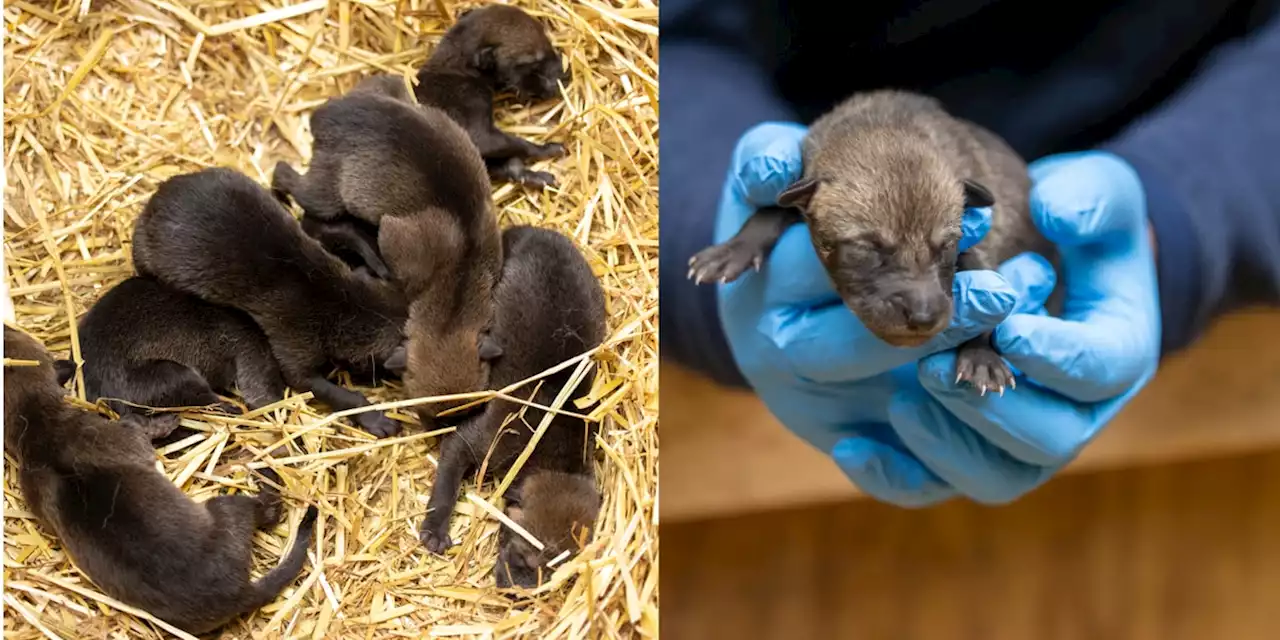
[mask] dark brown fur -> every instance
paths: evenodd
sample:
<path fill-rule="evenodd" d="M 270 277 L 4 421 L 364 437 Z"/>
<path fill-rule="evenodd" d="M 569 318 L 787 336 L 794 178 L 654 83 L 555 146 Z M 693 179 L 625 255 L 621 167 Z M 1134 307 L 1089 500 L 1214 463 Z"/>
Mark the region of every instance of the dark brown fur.
<path fill-rule="evenodd" d="M 78 332 L 82 358 L 86 400 L 92 401 L 103 398 L 116 413 L 147 415 L 149 408 L 200 407 L 214 406 L 228 413 L 240 413 L 236 405 L 222 401 L 215 391 L 226 392 L 237 386 L 249 408 L 256 409 L 282 399 L 285 383 L 265 335 L 249 316 L 233 308 L 208 303 L 192 295 L 174 289 L 149 276 L 137 276 L 126 280 L 105 293 L 79 321 Z M 72 369 L 69 361 L 59 361 L 60 383 Z M 174 421 L 177 413 L 160 413 L 153 419 Z"/>
<path fill-rule="evenodd" d="M 952 313 L 952 282 L 956 270 L 994 269 L 1003 261 L 1025 251 L 1035 251 L 1055 262 L 1057 253 L 1036 229 L 1029 215 L 1030 180 L 1024 161 L 998 137 L 972 123 L 950 116 L 935 99 L 907 92 L 886 90 L 856 94 L 813 123 L 803 145 L 804 176 L 781 195 L 778 207 L 760 209 L 734 239 L 700 252 L 692 261 L 691 275 L 702 281 L 735 279 L 751 264 L 758 269 L 782 231 L 802 218 L 807 222 L 816 249 L 843 300 L 871 332 L 897 347 L 921 345 L 948 326 Z M 978 388 L 1003 390 L 1014 382 L 1011 373 L 985 334 L 960 347 L 957 375 Z M 957 256 L 962 212 L 966 206 L 993 206 L 991 230 L 980 244 Z M 1049 306 L 1053 312 L 1060 303 L 1060 286 Z"/>
<path fill-rule="evenodd" d="M 277 165 L 272 186 L 278 193 L 291 195 L 304 208 L 306 216 L 332 221 L 350 217 L 378 226 L 378 254 L 408 299 L 407 348 L 391 362 L 405 374 L 406 389 L 411 397 L 438 396 L 482 390 L 488 385 L 488 362 L 501 352 L 485 338 L 492 319 L 492 290 L 501 269 L 501 242 L 488 179 L 481 158 L 463 130 L 439 109 L 415 107 L 411 100 L 389 96 L 403 82 L 368 79 L 361 83 L 360 90 L 326 103 L 313 114 L 314 153 L 308 173 L 302 177 L 284 162 Z M 417 410 L 424 425 L 429 426 L 435 414 L 448 404 L 421 405 Z"/>
<path fill-rule="evenodd" d="M 570 239 L 554 231 L 530 227 L 511 227 L 502 234 L 506 261 L 496 293 L 497 315 L 495 330 L 507 353 L 493 365 L 492 379 L 495 389 L 519 382 L 599 345 L 606 335 L 604 293 L 587 263 Z M 521 537 L 502 534 L 501 560 L 495 569 L 500 586 L 510 584 L 509 578 L 524 587 L 536 584 L 539 566 L 575 544 L 578 534 L 589 534 L 599 507 L 599 493 L 592 478 L 592 443 L 595 425 L 570 416 L 556 415 L 521 470 L 509 496 L 508 514 L 548 547 L 542 554 L 532 554 Z M 502 429 L 503 422 L 521 407 L 513 402 L 494 400 L 477 416 L 469 419 L 442 441 L 439 466 L 420 537 L 431 552 L 443 552 L 451 543 L 448 536 L 450 518 L 463 478 L 488 456 L 487 474 L 501 478 L 526 446 L 545 412 L 531 408 Z M 569 381 L 570 369 L 545 378 L 533 401 L 548 407 Z M 570 398 L 580 397 L 591 386 L 592 376 L 588 374 Z M 515 393 L 528 398 L 536 382 Z"/>
<path fill-rule="evenodd" d="M 415 92 L 419 103 L 443 109 L 464 128 L 480 151 L 494 180 L 509 181 L 535 186 L 555 185 L 553 174 L 525 169 L 526 162 L 562 156 L 566 153 L 561 144 L 537 144 L 503 132 L 493 122 L 494 93 L 511 91 L 521 98 L 544 101 L 558 95 L 558 82 L 568 79 L 558 53 L 548 38 L 545 28 L 534 18 L 517 7 L 495 4 L 468 11 L 446 33 L 419 74 Z"/>
<path fill-rule="evenodd" d="M 358 275 L 301 230 L 299 223 L 261 186 L 241 173 L 225 168 L 214 168 L 174 177 L 161 184 L 139 217 L 133 239 L 133 261 L 140 273 L 153 276 L 170 286 L 216 304 L 231 306 L 250 315 L 266 335 L 288 385 L 299 391 L 312 391 L 318 399 L 339 411 L 369 405 L 360 393 L 339 387 L 325 378 L 325 368 L 332 363 L 347 367 L 356 374 L 374 374 L 402 343 L 407 309 L 403 296 L 392 283 Z M 365 412 L 355 416 L 362 427 L 380 437 L 397 433 L 400 425 L 380 412 Z"/>
<path fill-rule="evenodd" d="M 39 367 L 4 367 L 4 450 L 18 462 L 20 486 L 27 506 L 41 523 L 53 531 L 77 566 L 107 595 L 142 609 L 192 634 L 205 633 L 272 602 L 302 571 L 318 512 L 310 506 L 299 525 L 296 541 L 277 566 L 258 581 L 250 582 L 254 531 L 273 529 L 283 518 L 281 495 L 267 483 L 256 496 L 226 494 L 197 504 L 156 469 L 148 421 L 112 421 L 66 404 L 48 353 L 32 337 L 5 326 L 5 357 L 39 361 Z M 262 473 L 270 482 L 281 484 L 279 476 L 268 470 Z"/>

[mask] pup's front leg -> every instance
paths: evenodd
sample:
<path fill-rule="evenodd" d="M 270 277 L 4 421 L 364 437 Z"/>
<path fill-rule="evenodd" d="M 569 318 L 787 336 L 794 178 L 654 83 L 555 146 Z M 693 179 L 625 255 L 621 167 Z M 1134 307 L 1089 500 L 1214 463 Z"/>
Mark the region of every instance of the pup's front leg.
<path fill-rule="evenodd" d="M 995 391 L 1002 395 L 1007 388 L 1016 388 L 1016 381 L 1010 368 L 994 347 L 992 332 L 987 332 L 966 342 L 958 348 L 956 366 L 956 382 L 967 382 L 984 396 L 988 390 Z M 958 271 L 990 269 L 995 267 L 980 253 L 970 250 L 960 255 L 957 262 Z"/>
<path fill-rule="evenodd" d="M 463 478 L 471 467 L 472 460 L 465 441 L 456 434 L 449 434 L 442 442 L 436 476 L 427 507 L 427 513 L 420 530 L 420 541 L 433 553 L 441 554 L 453 544 L 449 536 L 449 527 L 452 513 L 457 500 Z"/>
<path fill-rule="evenodd" d="M 767 207 L 758 210 L 749 217 L 741 229 L 729 241 L 711 246 L 699 252 L 690 260 L 688 276 L 700 284 L 704 282 L 732 282 L 752 266 L 758 271 L 784 231 L 792 225 L 802 221 L 799 212 L 794 209 L 778 207 Z"/>
<path fill-rule="evenodd" d="M 364 396 L 357 392 L 343 388 L 318 375 L 309 380 L 310 389 L 315 397 L 337 411 L 342 411 L 370 405 Z M 354 415 L 355 420 L 363 429 L 380 438 L 392 436 L 399 432 L 400 424 L 379 411 L 370 411 Z"/>

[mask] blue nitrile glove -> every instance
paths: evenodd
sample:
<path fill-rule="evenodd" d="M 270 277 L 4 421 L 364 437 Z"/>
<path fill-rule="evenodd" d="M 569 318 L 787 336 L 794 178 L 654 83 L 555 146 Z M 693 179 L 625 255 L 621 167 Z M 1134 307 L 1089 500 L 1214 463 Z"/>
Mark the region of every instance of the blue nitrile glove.
<path fill-rule="evenodd" d="M 1030 256 L 1010 261 L 1000 272 L 974 271 L 957 273 L 953 290 L 955 305 L 951 326 L 925 345 L 913 348 L 892 347 L 869 332 L 841 302 L 817 256 L 805 225 L 797 224 L 784 233 L 760 272 L 748 271 L 734 282 L 717 286 L 722 325 L 740 371 L 775 416 L 792 431 L 826 454 L 853 438 L 859 444 L 858 455 L 875 454 L 861 466 L 866 474 L 878 465 L 892 482 L 880 496 L 887 500 L 907 502 L 948 489 L 940 479 L 919 465 L 888 425 L 892 397 L 905 387 L 924 393 L 916 379 L 916 363 L 924 356 L 954 347 L 990 329 L 1014 311 L 1020 297 L 1009 281 L 1038 283 L 1046 279 L 1044 261 Z M 779 193 L 802 175 L 801 142 L 806 129 L 798 125 L 769 123 L 753 128 L 738 140 L 717 215 L 715 243 L 727 241 L 757 208 L 774 204 Z M 973 209 L 965 212 L 961 250 L 979 242 L 990 226 L 990 209 Z"/>
<path fill-rule="evenodd" d="M 981 396 L 954 383 L 955 352 L 944 352 L 924 358 L 917 369 L 922 388 L 903 387 L 890 403 L 889 414 L 893 432 L 913 455 L 914 470 L 899 454 L 885 454 L 882 437 L 850 437 L 834 446 L 836 463 L 866 492 L 900 504 L 928 504 L 959 493 L 984 503 L 1006 503 L 1039 486 L 1071 460 L 1154 375 L 1158 364 L 1161 327 L 1153 252 L 1148 234 L 1144 191 L 1134 170 L 1119 157 L 1099 151 L 1052 156 L 1032 164 L 1032 215 L 1038 227 L 1061 251 L 1066 300 L 1063 318 L 1049 317 L 1043 309 L 1011 315 L 995 331 L 995 346 L 1019 373 L 1017 389 L 1007 394 Z M 942 479 L 947 487 L 916 484 L 913 474 L 929 474 Z M 1044 289 L 1042 284 L 1023 283 L 1024 289 Z"/>

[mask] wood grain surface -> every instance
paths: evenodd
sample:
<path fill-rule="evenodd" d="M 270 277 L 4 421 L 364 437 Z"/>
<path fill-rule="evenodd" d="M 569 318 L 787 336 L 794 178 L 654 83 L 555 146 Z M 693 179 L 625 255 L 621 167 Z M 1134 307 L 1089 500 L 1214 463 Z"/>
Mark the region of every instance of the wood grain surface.
<path fill-rule="evenodd" d="M 1280 312 L 1251 312 L 1225 317 L 1190 350 L 1163 363 L 1157 378 L 1084 452 L 1068 471 L 1112 468 L 1206 458 L 1280 448 Z M 728 391 L 666 362 L 662 366 L 662 519 L 667 522 L 850 499 L 859 493 L 827 458 L 784 430 L 753 395 Z"/>
<path fill-rule="evenodd" d="M 1108 640 L 1243 640 L 1280 638 L 1280 452 L 1066 477 L 1012 505 L 993 509 L 958 502 L 920 511 L 898 509 L 867 500 L 695 522 L 664 523 L 661 534 L 664 554 L 662 631 L 667 640 L 737 639 Z"/>

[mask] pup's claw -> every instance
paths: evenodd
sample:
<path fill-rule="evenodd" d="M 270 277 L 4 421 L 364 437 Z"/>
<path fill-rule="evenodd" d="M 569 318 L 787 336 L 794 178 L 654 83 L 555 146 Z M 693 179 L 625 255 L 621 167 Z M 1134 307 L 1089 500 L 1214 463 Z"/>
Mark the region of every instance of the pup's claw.
<path fill-rule="evenodd" d="M 703 282 L 714 282 L 727 283 L 735 280 L 751 266 L 762 264 L 763 256 L 758 249 L 731 240 L 725 243 L 710 246 L 696 254 L 690 261 L 697 285 Z"/>
<path fill-rule="evenodd" d="M 448 537 L 447 531 L 443 533 L 422 529 L 419 533 L 419 539 L 428 550 L 433 553 L 443 555 L 452 545 L 452 540 Z"/>

